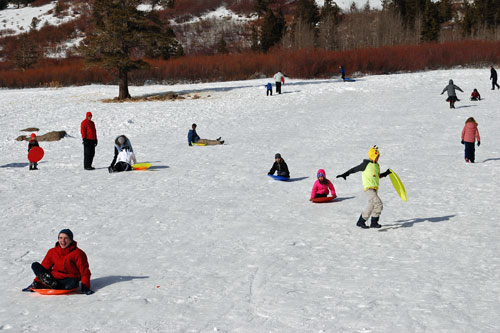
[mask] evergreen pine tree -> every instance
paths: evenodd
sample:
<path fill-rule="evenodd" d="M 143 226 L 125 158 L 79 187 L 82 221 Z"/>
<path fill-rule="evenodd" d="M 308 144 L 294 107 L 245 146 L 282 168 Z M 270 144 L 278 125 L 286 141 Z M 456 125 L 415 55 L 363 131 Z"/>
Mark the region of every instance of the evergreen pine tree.
<path fill-rule="evenodd" d="M 435 4 L 430 0 L 426 0 L 426 4 L 425 9 L 423 13 L 423 18 L 422 20 L 423 26 L 421 34 L 421 41 L 438 41 L 439 37 L 440 29 L 440 23 L 439 12 L 436 4 Z"/>
<path fill-rule="evenodd" d="M 259 17 L 266 13 L 268 13 L 267 12 L 269 5 L 270 0 L 255 0 L 254 7 L 256 12 Z"/>
<path fill-rule="evenodd" d="M 317 25 L 320 19 L 319 10 L 316 4 L 315 0 L 298 0 L 295 10 L 294 21 L 292 27 L 292 37 L 295 47 L 299 48 L 316 46 L 317 32 L 318 34 Z"/>
<path fill-rule="evenodd" d="M 298 0 L 295 11 L 294 20 L 295 22 L 300 21 L 304 22 L 306 24 L 311 28 L 315 28 L 320 19 L 319 10 L 316 4 L 315 0 Z"/>
<path fill-rule="evenodd" d="M 7 0 L 0 0 L 0 10 L 2 10 L 6 8 L 7 8 L 7 7 L 9 3 L 9 1 Z"/>
<path fill-rule="evenodd" d="M 266 52 L 273 46 L 277 44 L 281 40 L 282 36 L 283 27 L 281 25 L 280 21 L 274 14 L 272 10 L 269 7 L 264 17 L 263 22 L 261 29 L 261 33 L 260 44 L 262 51 Z"/>
<path fill-rule="evenodd" d="M 259 44 L 258 33 L 256 28 L 255 25 L 252 25 L 251 28 L 251 50 L 254 51 L 258 51 L 260 48 Z"/>
<path fill-rule="evenodd" d="M 140 59 L 140 55 L 160 55 L 166 59 L 178 51 L 178 44 L 175 40 L 173 32 L 166 24 L 162 24 L 153 12 L 145 12 L 137 10 L 140 0 L 95 0 L 92 10 L 92 16 L 95 26 L 95 31 L 88 33 L 80 48 L 88 64 L 101 67 L 107 70 L 118 74 L 119 88 L 118 99 L 130 98 L 128 87 L 128 76 L 129 72 L 137 69 L 148 68 L 149 64 Z"/>
<path fill-rule="evenodd" d="M 331 50 L 335 49 L 337 36 L 336 35 L 337 33 L 336 28 L 340 20 L 340 9 L 334 1 L 330 0 L 325 0 L 321 12 L 320 16 L 319 29 L 319 35 L 320 37 L 319 46 L 327 49 Z"/>
<path fill-rule="evenodd" d="M 222 35 L 218 43 L 217 42 L 216 50 L 218 54 L 225 54 L 229 53 L 228 49 L 227 48 L 227 44 L 225 40 L 224 41 L 224 36 Z"/>
<path fill-rule="evenodd" d="M 439 5 L 439 14 L 441 23 L 446 22 L 452 19 L 452 11 L 451 0 L 442 0 L 438 3 Z"/>
<path fill-rule="evenodd" d="M 17 37 L 17 46 L 12 59 L 15 64 L 17 68 L 24 70 L 31 68 L 39 61 L 40 53 L 37 48 L 34 42 L 30 41 L 28 33 L 23 33 Z"/>

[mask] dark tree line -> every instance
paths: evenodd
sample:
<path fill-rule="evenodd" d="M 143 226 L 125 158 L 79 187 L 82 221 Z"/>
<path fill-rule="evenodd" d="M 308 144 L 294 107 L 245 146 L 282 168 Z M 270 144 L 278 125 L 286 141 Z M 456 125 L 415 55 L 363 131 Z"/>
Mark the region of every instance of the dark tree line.
<path fill-rule="evenodd" d="M 492 31 L 494 36 L 495 29 L 500 29 L 500 0 L 455 1 L 451 0 L 382 0 L 382 10 L 371 10 L 368 3 L 359 10 L 354 3 L 348 11 L 342 11 L 333 0 L 325 0 L 323 7 L 319 8 L 314 0 L 294 0 L 295 9 L 293 19 L 288 22 L 284 20 L 278 0 L 255 0 L 255 10 L 262 18 L 261 24 L 251 27 L 252 49 L 266 52 L 275 45 L 298 48 L 317 47 L 335 50 L 359 46 L 377 46 L 425 42 L 437 42 L 441 40 L 441 33 L 445 31 L 461 34 L 463 38 L 482 37 L 479 32 Z"/>

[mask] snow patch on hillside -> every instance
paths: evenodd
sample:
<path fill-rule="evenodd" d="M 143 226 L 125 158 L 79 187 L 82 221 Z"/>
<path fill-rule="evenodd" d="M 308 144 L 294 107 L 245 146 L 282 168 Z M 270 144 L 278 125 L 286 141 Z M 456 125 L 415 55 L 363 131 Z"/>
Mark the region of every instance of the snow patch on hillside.
<path fill-rule="evenodd" d="M 55 17 L 54 9 L 56 4 L 55 0 L 53 3 L 38 7 L 32 7 L 28 6 L 23 8 L 17 8 L 13 6 L 9 6 L 7 9 L 0 11 L 0 36 L 5 36 L 16 35 L 30 30 L 33 19 L 35 18 L 39 21 L 36 28 L 38 29 L 47 24 L 56 26 L 70 21 L 75 19 L 78 15 L 73 12 L 71 7 L 66 15 L 59 17 Z"/>
<path fill-rule="evenodd" d="M 356 3 L 357 8 L 363 8 L 365 5 L 367 1 L 369 1 L 370 8 L 381 9 L 382 5 L 381 0 L 337 0 L 335 2 L 340 8 L 344 10 L 348 10 L 352 4 L 352 3 Z M 321 8 L 324 4 L 324 0 L 316 0 L 316 2 Z"/>
<path fill-rule="evenodd" d="M 221 20 L 230 21 L 236 23 L 245 23 L 256 19 L 257 17 L 256 15 L 249 17 L 247 17 L 237 14 L 223 6 L 215 10 L 204 14 L 198 17 L 194 17 L 190 20 L 185 22 L 179 23 L 175 22 L 175 18 L 169 22 L 173 25 L 184 25 L 197 23 L 201 22 L 205 20 Z"/>

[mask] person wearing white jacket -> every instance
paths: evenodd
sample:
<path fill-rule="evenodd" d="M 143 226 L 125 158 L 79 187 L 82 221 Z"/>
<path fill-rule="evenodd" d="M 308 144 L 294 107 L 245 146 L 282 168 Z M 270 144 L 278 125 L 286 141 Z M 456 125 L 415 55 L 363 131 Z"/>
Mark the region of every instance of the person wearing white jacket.
<path fill-rule="evenodd" d="M 128 171 L 132 170 L 132 165 L 137 163 L 137 161 L 134 152 L 132 151 L 128 148 L 124 148 L 118 155 L 116 164 L 112 167 L 110 166 L 108 169 L 110 173 L 115 172 Z"/>
<path fill-rule="evenodd" d="M 276 93 L 281 94 L 281 84 L 284 83 L 284 77 L 285 77 L 279 70 L 273 77 L 275 81 L 276 87 Z"/>

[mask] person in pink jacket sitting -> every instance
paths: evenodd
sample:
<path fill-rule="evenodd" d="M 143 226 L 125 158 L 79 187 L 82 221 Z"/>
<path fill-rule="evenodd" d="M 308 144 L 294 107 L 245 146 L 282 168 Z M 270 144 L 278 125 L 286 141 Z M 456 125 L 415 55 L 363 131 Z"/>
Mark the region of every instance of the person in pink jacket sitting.
<path fill-rule="evenodd" d="M 480 147 L 480 137 L 479 132 L 477 128 L 478 124 L 473 117 L 469 117 L 466 121 L 461 136 L 461 143 L 465 145 L 465 159 L 466 163 L 474 163 L 475 159 L 475 147 L 474 145 L 477 138 L 477 146 Z"/>
<path fill-rule="evenodd" d="M 317 179 L 313 186 L 313 187 L 310 199 L 311 200 L 315 198 L 326 197 L 328 196 L 329 192 L 331 192 L 332 196 L 336 198 L 336 194 L 335 189 L 331 181 L 326 178 L 326 173 L 323 169 L 319 169 L 317 173 Z"/>

